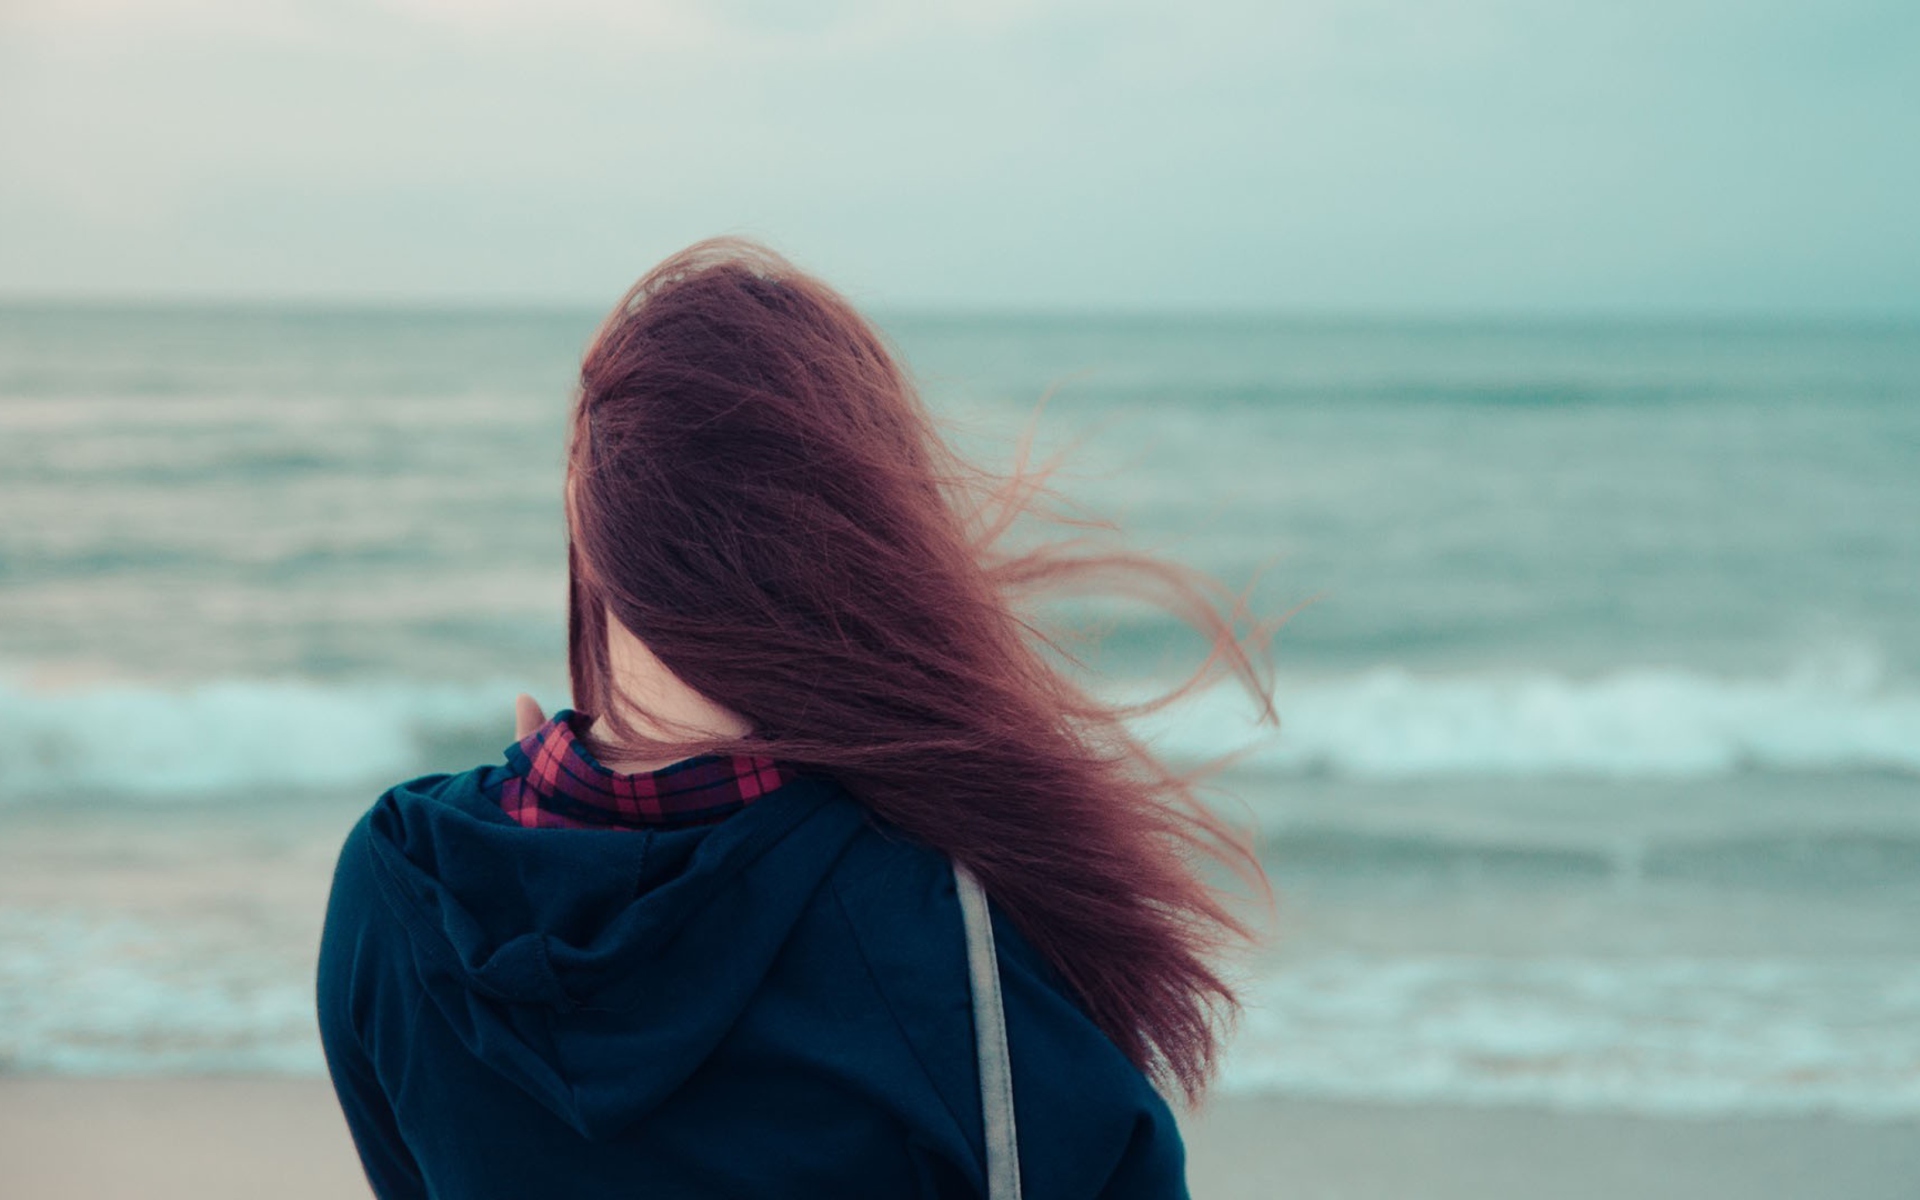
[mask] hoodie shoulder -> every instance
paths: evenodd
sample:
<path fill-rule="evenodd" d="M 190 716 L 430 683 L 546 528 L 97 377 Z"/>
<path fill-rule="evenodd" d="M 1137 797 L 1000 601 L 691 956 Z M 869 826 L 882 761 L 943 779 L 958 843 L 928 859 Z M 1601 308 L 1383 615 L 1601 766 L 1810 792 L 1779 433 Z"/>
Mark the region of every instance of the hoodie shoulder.
<path fill-rule="evenodd" d="M 317 1008 L 323 1034 L 330 1043 L 343 1045 L 346 1037 L 358 1042 L 371 1036 L 376 997 L 384 1004 L 392 995 L 379 996 L 375 983 L 411 948 L 390 899 L 384 895 L 379 858 L 381 844 L 404 829 L 402 797 L 410 804 L 467 805 L 482 813 L 500 768 L 481 766 L 465 772 L 428 774 L 395 785 L 381 794 L 348 829 L 337 856 L 322 927 L 316 973 Z"/>
<path fill-rule="evenodd" d="M 497 785 L 498 767 L 483 766 L 459 773 L 434 773 L 405 781 L 388 788 L 363 812 L 346 833 L 338 854 L 330 891 L 324 932 L 338 944 L 349 931 L 358 931 L 380 915 L 380 890 L 375 865 L 378 843 L 404 826 L 401 801 L 403 795 L 410 804 L 439 804 L 485 811 L 481 804 L 488 801 Z"/>

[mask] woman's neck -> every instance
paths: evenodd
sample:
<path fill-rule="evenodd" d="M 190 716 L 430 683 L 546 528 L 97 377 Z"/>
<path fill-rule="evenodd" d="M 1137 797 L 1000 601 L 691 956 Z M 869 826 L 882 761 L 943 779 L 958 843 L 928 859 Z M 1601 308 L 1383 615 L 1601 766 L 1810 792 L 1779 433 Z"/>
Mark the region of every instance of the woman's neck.
<path fill-rule="evenodd" d="M 606 622 L 611 678 L 616 694 L 629 698 L 640 711 L 630 707 L 621 713 L 628 724 L 645 735 L 662 739 L 715 738 L 738 738 L 751 731 L 752 725 L 736 713 L 698 693 L 672 673 L 643 643 L 609 614 Z M 623 773 L 641 773 L 659 769 L 681 759 L 624 759 L 602 762 L 608 769 Z M 604 714 L 596 714 L 590 734 L 602 744 L 614 744 Z"/>

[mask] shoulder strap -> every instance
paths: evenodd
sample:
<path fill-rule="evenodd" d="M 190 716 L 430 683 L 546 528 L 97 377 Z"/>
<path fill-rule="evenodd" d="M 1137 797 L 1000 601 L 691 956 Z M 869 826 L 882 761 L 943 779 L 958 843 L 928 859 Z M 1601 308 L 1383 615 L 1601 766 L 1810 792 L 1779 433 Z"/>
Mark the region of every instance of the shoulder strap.
<path fill-rule="evenodd" d="M 985 891 L 970 870 L 955 861 L 953 865 L 966 932 L 970 981 L 985 1132 L 988 1200 L 1020 1200 L 1020 1185 L 1010 1063 L 996 952 Z"/>

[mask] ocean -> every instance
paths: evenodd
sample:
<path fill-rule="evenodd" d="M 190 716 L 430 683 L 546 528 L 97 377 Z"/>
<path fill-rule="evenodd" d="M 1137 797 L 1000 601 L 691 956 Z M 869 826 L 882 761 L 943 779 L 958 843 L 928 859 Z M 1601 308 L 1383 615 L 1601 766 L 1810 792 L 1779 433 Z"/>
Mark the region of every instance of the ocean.
<path fill-rule="evenodd" d="M 1136 542 L 1214 572 L 1273 614 L 1300 606 L 1277 641 L 1279 729 L 1254 725 L 1246 698 L 1213 691 L 1142 725 L 1178 760 L 1242 751 L 1220 803 L 1255 827 L 1279 900 L 1278 937 L 1236 969 L 1247 1003 L 1222 1075 L 1228 1092 L 1616 1111 L 1674 1117 L 1802 1113 L 1920 1120 L 1920 334 L 1912 325 L 1345 322 L 1255 318 L 890 315 L 882 319 L 957 443 L 1001 466 L 1030 421 L 1041 451 L 1070 450 L 1058 484 L 1077 505 L 1117 518 Z M 391 781 L 495 759 L 510 737 L 513 693 L 565 702 L 560 450 L 574 370 L 597 313 L 0 307 L 0 990 L 0 1072 L 74 1074 L 320 1073 L 310 969 L 332 856 L 349 823 Z M 1092 657 L 1121 694 L 1190 664 L 1198 643 L 1162 618 L 1127 608 L 1094 612 L 1110 629 Z"/>

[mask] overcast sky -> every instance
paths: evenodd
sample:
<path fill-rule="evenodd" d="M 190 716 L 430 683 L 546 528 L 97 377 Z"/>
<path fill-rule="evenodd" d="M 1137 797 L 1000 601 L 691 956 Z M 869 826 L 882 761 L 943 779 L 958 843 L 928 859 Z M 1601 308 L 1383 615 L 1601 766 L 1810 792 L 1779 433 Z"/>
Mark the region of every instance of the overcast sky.
<path fill-rule="evenodd" d="M 602 0 L 0 0 L 0 295 L 173 296 L 604 304 L 663 253 L 714 232 L 758 235 L 869 303 L 942 307 L 1264 309 L 1373 313 L 1784 313 L 1920 315 L 1920 5 L 1911 0 L 1348 0 L 1134 3 L 1129 0 L 897 0 L 891 3 Z"/>

